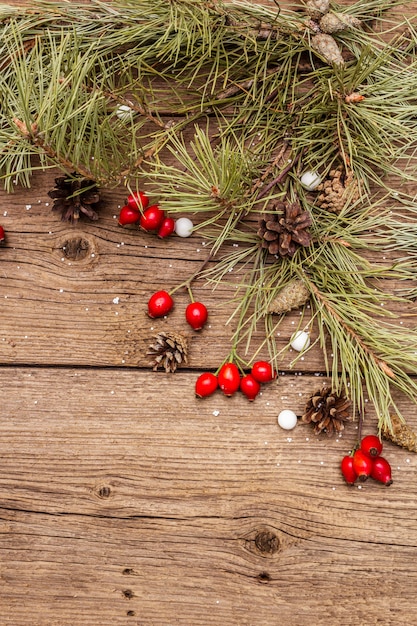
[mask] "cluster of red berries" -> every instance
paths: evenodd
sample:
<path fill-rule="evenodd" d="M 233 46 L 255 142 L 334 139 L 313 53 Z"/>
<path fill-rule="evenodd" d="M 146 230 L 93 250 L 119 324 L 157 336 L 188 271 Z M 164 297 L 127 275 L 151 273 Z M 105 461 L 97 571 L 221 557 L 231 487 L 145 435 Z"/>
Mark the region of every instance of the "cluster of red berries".
<path fill-rule="evenodd" d="M 388 461 L 381 456 L 383 445 L 380 439 L 374 435 L 367 435 L 361 440 L 360 444 L 351 455 L 345 456 L 341 462 L 341 470 L 344 478 L 348 485 L 353 485 L 357 479 L 362 482 L 370 477 L 388 486 L 392 484 L 391 467 Z"/>
<path fill-rule="evenodd" d="M 149 232 L 156 231 L 158 238 L 166 238 L 174 232 L 175 228 L 175 220 L 171 217 L 167 217 L 162 209 L 156 204 L 149 205 L 149 197 L 142 191 L 132 193 L 128 196 L 126 204 L 121 208 L 118 221 L 119 225 L 124 226 L 130 224 L 139 224 L 142 229 Z"/>
<path fill-rule="evenodd" d="M 276 376 L 270 364 L 265 361 L 257 361 L 253 365 L 249 374 L 241 376 L 238 368 L 234 362 L 226 362 L 220 369 L 217 375 L 210 372 L 204 372 L 198 378 L 195 384 L 195 392 L 197 396 L 201 398 L 209 396 L 215 392 L 217 388 L 221 389 L 225 395 L 229 397 L 233 395 L 240 389 L 249 401 L 254 401 L 261 388 L 261 383 L 266 383 L 272 381 Z"/>
<path fill-rule="evenodd" d="M 148 301 L 148 315 L 152 318 L 162 317 L 168 314 L 174 307 L 174 301 L 171 295 L 167 291 L 161 290 L 153 294 Z M 202 329 L 206 323 L 208 318 L 208 312 L 207 308 L 203 303 L 192 301 L 186 308 L 185 315 L 187 323 L 195 330 L 197 331 Z"/>

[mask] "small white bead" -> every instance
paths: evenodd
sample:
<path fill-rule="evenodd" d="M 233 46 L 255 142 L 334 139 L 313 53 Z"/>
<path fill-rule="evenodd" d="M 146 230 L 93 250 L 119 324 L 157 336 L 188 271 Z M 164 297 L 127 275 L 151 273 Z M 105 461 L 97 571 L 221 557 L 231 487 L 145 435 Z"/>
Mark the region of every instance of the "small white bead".
<path fill-rule="evenodd" d="M 122 120 L 128 120 L 132 116 L 133 110 L 127 105 L 120 105 L 116 110 L 115 112 L 118 118 Z"/>
<path fill-rule="evenodd" d="M 297 417 L 296 413 L 289 409 L 285 409 L 280 412 L 278 416 L 278 423 L 280 427 L 286 430 L 292 430 L 296 426 L 297 422 Z"/>
<path fill-rule="evenodd" d="M 301 184 L 306 190 L 311 191 L 315 190 L 321 182 L 321 178 L 317 172 L 311 171 L 307 171 L 302 174 L 300 181 Z"/>
<path fill-rule="evenodd" d="M 183 237 L 188 237 L 192 234 L 193 226 L 193 222 L 189 218 L 183 217 L 176 220 L 175 225 L 175 231 L 178 236 Z"/>
<path fill-rule="evenodd" d="M 302 352 L 308 348 L 310 344 L 310 334 L 305 331 L 297 331 L 292 335 L 290 344 L 293 349 L 298 352 Z"/>

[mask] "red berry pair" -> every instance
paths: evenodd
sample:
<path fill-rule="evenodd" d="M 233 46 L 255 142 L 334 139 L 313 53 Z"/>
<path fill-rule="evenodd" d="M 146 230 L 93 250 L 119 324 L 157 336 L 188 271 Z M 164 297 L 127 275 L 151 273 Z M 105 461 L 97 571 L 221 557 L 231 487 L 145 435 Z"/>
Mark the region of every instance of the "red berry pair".
<path fill-rule="evenodd" d="M 240 389 L 248 399 L 250 401 L 254 401 L 261 388 L 260 383 L 269 382 L 274 379 L 275 375 L 270 364 L 264 361 L 258 361 L 253 366 L 250 374 L 241 377 L 238 367 L 232 362 L 225 363 L 220 369 L 217 376 L 209 372 L 202 373 L 198 378 L 195 385 L 195 392 L 197 396 L 202 398 L 210 395 L 216 391 L 218 386 L 226 396 L 230 397 Z"/>
<path fill-rule="evenodd" d="M 152 295 L 148 302 L 148 315 L 152 318 L 157 318 L 167 315 L 172 309 L 174 305 L 174 300 L 168 292 L 161 290 Z M 206 323 L 208 318 L 208 311 L 205 305 L 200 302 L 191 302 L 187 307 L 185 313 L 186 320 L 193 329 L 197 331 L 202 329 Z"/>
<path fill-rule="evenodd" d="M 352 455 L 348 455 L 343 458 L 341 462 L 341 470 L 346 482 L 352 486 L 356 480 L 363 482 L 370 477 L 388 486 L 392 484 L 391 468 L 389 462 L 384 458 L 380 456 L 384 445 L 376 435 L 367 435 L 361 440 L 360 445 Z"/>
<path fill-rule="evenodd" d="M 121 208 L 119 215 L 119 225 L 124 226 L 130 224 L 134 224 L 138 223 L 142 229 L 148 232 L 157 231 L 158 237 L 165 238 L 172 234 L 175 228 L 175 222 L 173 218 L 166 216 L 164 211 L 160 208 L 158 204 L 149 205 L 149 198 L 143 191 L 133 193 L 128 196 L 126 205 Z"/>

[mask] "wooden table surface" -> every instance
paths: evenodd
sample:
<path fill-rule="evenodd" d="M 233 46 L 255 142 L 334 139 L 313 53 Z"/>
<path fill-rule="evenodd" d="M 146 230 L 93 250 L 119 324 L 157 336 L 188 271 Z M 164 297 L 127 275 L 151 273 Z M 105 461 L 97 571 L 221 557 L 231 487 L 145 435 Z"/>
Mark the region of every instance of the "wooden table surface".
<path fill-rule="evenodd" d="M 126 197 L 125 189 L 103 190 L 104 204 L 99 221 L 70 226 L 51 213 L 50 191 L 57 171 L 36 174 L 31 190 L 18 189 L 12 196 L 0 191 L 0 221 L 7 233 L 7 244 L 0 252 L 0 363 L 1 397 L 0 450 L 0 626 L 167 626 L 228 625 L 232 626 L 416 624 L 417 541 L 416 456 L 387 442 L 384 448 L 394 470 L 394 483 L 389 489 L 370 481 L 356 487 L 345 486 L 339 471 L 340 458 L 356 443 L 357 424 L 350 424 L 342 438 L 317 438 L 308 426 L 300 424 L 290 433 L 277 427 L 277 414 L 286 407 L 301 415 L 307 397 L 323 382 L 324 366 L 321 354 L 312 352 L 292 370 L 289 366 L 291 355 L 283 361 L 280 376 L 251 404 L 241 394 L 228 399 L 219 393 L 202 401 L 194 397 L 194 382 L 201 370 L 216 368 L 227 353 L 231 330 L 225 323 L 230 313 L 229 292 L 197 283 L 195 293 L 210 309 L 209 326 L 193 336 L 189 364 L 171 375 L 151 371 L 146 350 L 155 333 L 168 328 L 188 333 L 183 316 L 188 294 L 178 293 L 174 312 L 167 319 L 149 320 L 145 306 L 152 291 L 174 287 L 196 269 L 206 256 L 202 237 L 160 239 L 137 230 L 118 226 L 117 214 Z M 403 400 L 401 406 L 410 425 L 417 426 L 416 408 Z M 299 312 L 289 315 L 281 331 L 286 341 Z M 370 407 L 364 432 L 375 432 L 375 416 Z M 417 13 L 415 1 L 406 11 Z"/>

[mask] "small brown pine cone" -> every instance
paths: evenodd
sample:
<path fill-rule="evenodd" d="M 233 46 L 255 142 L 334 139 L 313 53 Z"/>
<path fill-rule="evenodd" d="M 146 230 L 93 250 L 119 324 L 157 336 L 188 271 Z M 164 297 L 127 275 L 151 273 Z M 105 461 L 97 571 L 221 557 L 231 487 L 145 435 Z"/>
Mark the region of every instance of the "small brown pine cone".
<path fill-rule="evenodd" d="M 300 246 L 308 246 L 311 241 L 311 236 L 308 229 L 311 224 L 311 217 L 307 211 L 303 211 L 298 202 L 290 203 L 278 202 L 274 205 L 275 211 L 264 215 L 259 222 L 258 235 L 262 240 L 262 247 L 267 248 L 270 254 L 283 257 L 287 256 L 292 257 Z"/>
<path fill-rule="evenodd" d="M 359 28 L 361 25 L 361 21 L 353 16 L 347 14 L 337 13 L 328 13 L 322 17 L 319 22 L 320 30 L 324 33 L 330 34 L 341 31 L 351 28 Z"/>
<path fill-rule="evenodd" d="M 404 422 L 400 419 L 398 415 L 391 415 L 391 430 L 387 425 L 381 429 L 381 434 L 383 438 L 411 452 L 417 452 L 417 434 Z"/>
<path fill-rule="evenodd" d="M 98 211 L 100 200 L 99 190 L 95 182 L 79 175 L 75 171 L 69 175 L 55 178 L 55 188 L 49 191 L 48 195 L 54 200 L 52 208 L 52 211 L 60 213 L 62 221 L 74 222 L 78 220 L 81 214 L 83 214 L 92 220 L 98 220 Z"/>
<path fill-rule="evenodd" d="M 328 12 L 330 3 L 330 0 L 308 0 L 306 4 L 306 12 L 311 18 L 315 20 L 319 20 L 322 16 Z"/>
<path fill-rule="evenodd" d="M 326 33 L 321 33 L 314 35 L 311 39 L 311 44 L 316 53 L 330 64 L 340 65 L 344 65 L 344 60 L 340 50 L 334 38 L 330 35 Z"/>
<path fill-rule="evenodd" d="M 305 304 L 310 296 L 310 292 L 302 281 L 298 279 L 294 279 L 284 286 L 270 304 L 267 313 L 276 314 L 280 314 L 297 308 Z"/>
<path fill-rule="evenodd" d="M 152 364 L 154 372 L 160 367 L 164 368 L 167 373 L 174 372 L 180 364 L 187 364 L 188 360 L 188 339 L 183 335 L 169 331 L 165 332 L 161 331 L 154 337 L 155 343 L 149 346 L 148 355 L 154 357 Z"/>
<path fill-rule="evenodd" d="M 338 395 L 328 386 L 323 386 L 322 388 L 313 393 L 306 404 L 305 411 L 301 419 L 304 423 L 311 424 L 316 435 L 324 432 L 329 436 L 335 434 L 339 434 L 344 430 L 346 421 L 350 419 L 349 415 L 351 404 L 350 400 L 344 396 Z"/>
<path fill-rule="evenodd" d="M 344 209 L 346 205 L 355 203 L 360 197 L 360 191 L 358 181 L 354 176 L 352 171 L 345 173 L 343 168 L 339 167 L 330 171 L 328 178 L 317 187 L 317 191 L 320 192 L 316 199 L 316 205 L 333 213 L 338 214 Z"/>

